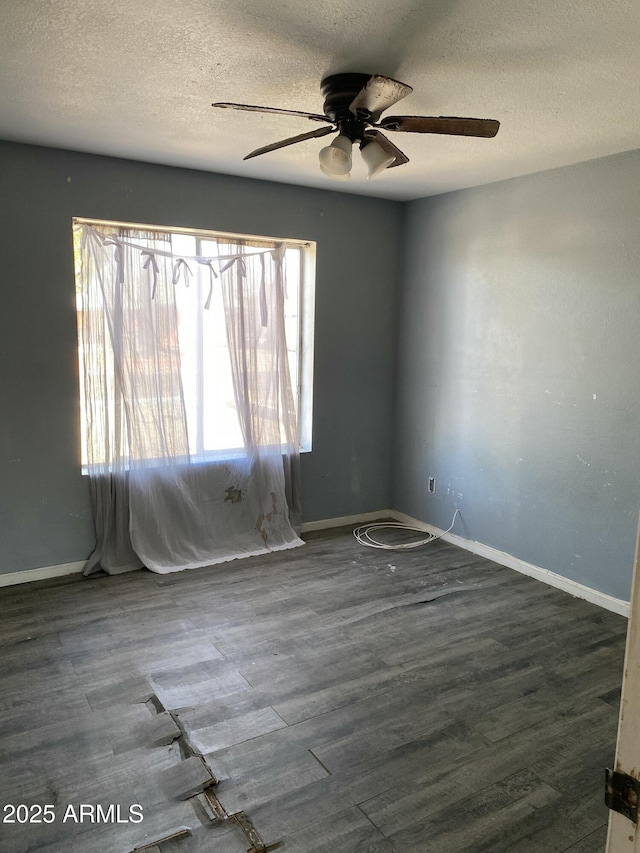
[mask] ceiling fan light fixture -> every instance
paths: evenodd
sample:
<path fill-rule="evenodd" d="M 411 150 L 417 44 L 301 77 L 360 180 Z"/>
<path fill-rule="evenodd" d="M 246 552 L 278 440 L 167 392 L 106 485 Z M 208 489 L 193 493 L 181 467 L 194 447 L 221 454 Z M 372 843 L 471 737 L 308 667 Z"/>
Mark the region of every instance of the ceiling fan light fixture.
<path fill-rule="evenodd" d="M 393 154 L 388 152 L 375 140 L 371 140 L 361 148 L 362 157 L 368 169 L 367 179 L 371 179 L 375 177 L 392 164 L 393 164 L 396 158 Z"/>
<path fill-rule="evenodd" d="M 321 149 L 319 153 L 320 168 L 323 173 L 333 178 L 342 179 L 349 178 L 352 165 L 352 159 L 351 155 L 352 143 L 350 139 L 346 136 L 339 134 L 329 145 Z"/>

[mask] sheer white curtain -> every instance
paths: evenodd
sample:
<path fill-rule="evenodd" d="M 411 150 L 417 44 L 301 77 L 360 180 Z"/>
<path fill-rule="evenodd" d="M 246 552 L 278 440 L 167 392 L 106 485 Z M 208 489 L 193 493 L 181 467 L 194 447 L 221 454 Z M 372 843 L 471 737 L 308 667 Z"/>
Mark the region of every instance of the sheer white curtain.
<path fill-rule="evenodd" d="M 144 566 L 161 573 L 214 564 L 223 561 L 303 544 L 293 528 L 299 521 L 299 457 L 294 401 L 289 374 L 284 326 L 284 269 L 282 248 L 260 250 L 251 245 L 228 255 L 222 243 L 212 255 L 189 257 L 174 253 L 171 237 L 164 233 L 83 223 L 76 226 L 80 234 L 80 281 L 81 303 L 80 344 L 87 429 L 86 456 L 92 489 L 97 544 L 84 570 L 116 573 Z M 206 365 L 203 401 L 217 395 L 216 376 L 230 369 L 242 446 L 194 450 L 183 385 L 191 379 L 187 352 L 192 352 L 191 327 L 180 322 L 178 299 L 198 299 L 198 289 L 188 287 L 198 270 L 205 271 L 209 288 L 221 289 L 227 347 L 200 356 L 215 362 Z M 209 310 L 211 294 L 204 305 L 196 305 L 196 312 Z M 195 420 L 203 420 L 203 411 L 196 411 Z"/>

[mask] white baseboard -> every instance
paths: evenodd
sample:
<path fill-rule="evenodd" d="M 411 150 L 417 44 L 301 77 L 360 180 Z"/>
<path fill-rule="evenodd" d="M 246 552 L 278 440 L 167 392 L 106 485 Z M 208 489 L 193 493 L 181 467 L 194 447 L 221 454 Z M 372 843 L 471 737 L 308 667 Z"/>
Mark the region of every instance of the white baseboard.
<path fill-rule="evenodd" d="M 355 515 L 345 516 L 303 523 L 301 526 L 301 533 L 314 531 L 367 523 L 394 517 L 393 511 L 389 509 Z"/>
<path fill-rule="evenodd" d="M 87 561 L 80 561 L 52 566 L 48 566 L 16 572 L 0 574 L 0 587 L 31 582 L 53 578 L 82 572 Z"/>
<path fill-rule="evenodd" d="M 486 558 L 566 592 L 572 595 L 628 618 L 630 605 L 628 601 L 616 598 L 538 566 L 526 562 L 518 558 L 477 541 L 467 539 L 452 533 L 446 533 L 442 530 L 398 511 L 391 511 L 392 517 L 398 521 L 424 530 L 439 536 L 444 540 L 473 553 Z"/>
<path fill-rule="evenodd" d="M 442 530 L 396 510 L 387 509 L 374 512 L 326 519 L 303 523 L 301 527 L 302 533 L 345 526 L 353 526 L 390 518 L 440 536 L 443 540 L 500 564 L 585 600 L 628 618 L 629 614 L 629 602 L 609 595 L 535 565 L 476 541 L 467 539 L 452 533 L 446 533 Z M 81 561 L 4 574 L 0 574 L 0 587 L 48 579 L 82 572 L 86 561 Z"/>

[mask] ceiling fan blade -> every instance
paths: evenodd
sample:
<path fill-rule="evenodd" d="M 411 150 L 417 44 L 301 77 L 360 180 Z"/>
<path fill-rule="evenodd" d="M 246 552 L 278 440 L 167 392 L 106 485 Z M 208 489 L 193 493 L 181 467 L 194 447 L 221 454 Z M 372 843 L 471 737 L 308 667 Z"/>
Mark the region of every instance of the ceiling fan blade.
<path fill-rule="evenodd" d="M 378 126 L 390 131 L 443 134 L 491 138 L 497 134 L 501 123 L 497 120 L 472 118 L 450 117 L 396 116 L 390 116 L 382 119 Z"/>
<path fill-rule="evenodd" d="M 253 151 L 247 155 L 242 159 L 247 160 L 266 153 L 310 139 L 324 136 L 335 131 L 333 126 L 322 127 L 322 128 L 292 137 L 264 146 Z"/>
<path fill-rule="evenodd" d="M 413 91 L 412 87 L 391 78 L 380 75 L 372 75 L 365 85 L 351 103 L 349 109 L 355 116 L 358 110 L 363 110 L 369 113 L 372 120 L 377 121 L 382 112 L 402 99 Z"/>
<path fill-rule="evenodd" d="M 330 122 L 331 120 L 323 115 L 307 113 L 308 112 L 253 105 L 248 105 L 225 102 L 217 102 L 212 104 L 212 107 L 241 110 L 255 112 L 266 113 L 304 117 L 313 121 Z"/>
<path fill-rule="evenodd" d="M 386 168 L 392 168 L 409 162 L 409 158 L 383 134 L 376 130 L 369 130 L 365 132 L 365 138 L 376 141 L 387 154 L 394 156 L 395 161 Z"/>

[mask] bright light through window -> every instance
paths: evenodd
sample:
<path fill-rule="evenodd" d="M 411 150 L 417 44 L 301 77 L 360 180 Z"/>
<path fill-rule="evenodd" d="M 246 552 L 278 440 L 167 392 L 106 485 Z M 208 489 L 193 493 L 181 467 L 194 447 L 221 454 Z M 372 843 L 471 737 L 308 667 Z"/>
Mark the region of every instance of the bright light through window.
<path fill-rule="evenodd" d="M 207 265 L 192 263 L 188 288 L 181 282 L 175 289 L 180 347 L 182 380 L 186 411 L 191 456 L 204 458 L 243 447 L 242 432 L 237 413 L 228 345 L 222 292 Z M 302 450 L 311 450 L 312 366 L 315 245 L 287 240 L 284 258 L 285 286 L 285 331 L 289 368 L 299 429 L 299 442 Z M 238 235 L 191 232 L 171 232 L 168 236 L 172 252 L 177 259 L 201 256 L 212 257 L 228 255 L 260 245 L 260 238 L 249 238 Z M 85 411 L 81 319 L 84 306 L 81 288 L 77 285 L 81 411 L 82 463 L 87 464 L 86 436 L 87 426 Z M 81 260 L 80 249 L 77 238 L 74 243 L 77 283 Z M 111 371 L 107 356 L 106 373 Z"/>

